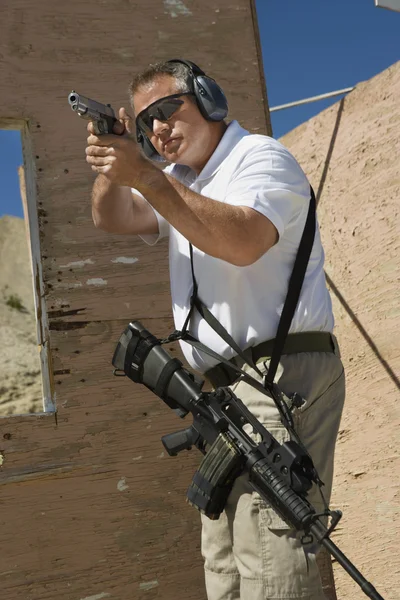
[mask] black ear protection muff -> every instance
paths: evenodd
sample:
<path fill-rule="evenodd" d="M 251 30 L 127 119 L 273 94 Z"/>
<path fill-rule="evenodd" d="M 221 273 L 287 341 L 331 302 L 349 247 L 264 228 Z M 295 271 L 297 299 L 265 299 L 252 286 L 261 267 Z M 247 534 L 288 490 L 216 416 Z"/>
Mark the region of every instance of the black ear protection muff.
<path fill-rule="evenodd" d="M 189 68 L 190 84 L 196 100 L 199 109 L 202 115 L 206 120 L 213 121 L 221 121 L 228 115 L 228 105 L 224 93 L 215 80 L 209 77 L 193 62 L 179 59 L 168 60 L 167 63 L 181 63 L 185 65 Z M 144 153 L 150 159 L 158 161 L 166 160 L 161 156 L 158 153 L 147 137 L 146 133 L 137 126 L 136 130 L 138 143 L 141 145 Z"/>
<path fill-rule="evenodd" d="M 226 98 L 222 90 L 215 80 L 207 76 L 197 65 L 192 62 L 178 59 L 175 59 L 167 62 L 172 62 L 185 64 L 190 69 L 191 82 L 198 106 L 201 113 L 206 120 L 215 121 L 221 121 L 228 115 L 228 107 Z"/>

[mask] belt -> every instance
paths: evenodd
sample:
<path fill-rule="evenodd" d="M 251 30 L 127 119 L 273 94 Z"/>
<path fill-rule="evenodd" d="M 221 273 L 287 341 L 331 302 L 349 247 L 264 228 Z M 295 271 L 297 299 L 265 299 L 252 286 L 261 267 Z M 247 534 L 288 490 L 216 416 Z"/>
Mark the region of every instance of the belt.
<path fill-rule="evenodd" d="M 329 352 L 334 353 L 340 356 L 339 350 L 336 338 L 332 333 L 315 331 L 290 334 L 287 336 L 283 350 L 281 355 L 308 352 Z M 239 378 L 239 374 L 224 363 L 220 363 L 205 372 L 206 377 L 210 382 L 214 388 L 231 385 L 235 380 Z M 244 354 L 255 364 L 262 359 L 266 360 L 271 357 L 275 339 L 272 339 L 261 343 L 244 351 Z M 228 361 L 242 369 L 244 362 L 241 357 L 236 356 Z"/>

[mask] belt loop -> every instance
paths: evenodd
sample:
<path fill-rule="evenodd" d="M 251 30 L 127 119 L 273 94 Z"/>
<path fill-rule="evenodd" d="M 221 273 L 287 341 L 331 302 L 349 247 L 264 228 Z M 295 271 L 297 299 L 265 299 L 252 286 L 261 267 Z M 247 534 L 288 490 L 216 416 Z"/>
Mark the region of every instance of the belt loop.
<path fill-rule="evenodd" d="M 339 358 L 341 358 L 340 350 L 339 347 L 337 339 L 335 335 L 331 333 L 330 335 L 334 350 L 334 354 Z"/>

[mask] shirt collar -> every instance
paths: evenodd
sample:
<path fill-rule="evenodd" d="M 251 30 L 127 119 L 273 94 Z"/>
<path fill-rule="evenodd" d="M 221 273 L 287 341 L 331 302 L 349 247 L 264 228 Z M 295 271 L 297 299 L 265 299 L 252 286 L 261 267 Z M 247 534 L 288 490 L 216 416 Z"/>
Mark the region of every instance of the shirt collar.
<path fill-rule="evenodd" d="M 208 161 L 196 179 L 196 181 L 202 181 L 213 177 L 220 168 L 229 155 L 232 150 L 241 139 L 249 134 L 249 132 L 240 126 L 238 122 L 235 120 L 229 123 L 218 145 Z M 175 163 L 173 170 L 173 175 L 176 176 L 181 172 L 183 166 Z M 184 167 L 186 173 L 192 170 L 187 167 Z"/>
<path fill-rule="evenodd" d="M 205 180 L 211 178 L 220 168 L 238 142 L 244 137 L 250 133 L 240 126 L 238 122 L 234 119 L 228 126 L 225 132 L 214 152 L 198 176 L 197 181 Z"/>

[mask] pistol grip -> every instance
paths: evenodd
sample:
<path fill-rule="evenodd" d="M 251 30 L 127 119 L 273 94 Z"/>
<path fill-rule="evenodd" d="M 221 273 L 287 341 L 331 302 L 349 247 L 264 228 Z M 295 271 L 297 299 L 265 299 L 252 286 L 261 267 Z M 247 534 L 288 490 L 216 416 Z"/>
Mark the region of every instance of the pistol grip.
<path fill-rule="evenodd" d="M 113 126 L 116 121 L 114 117 L 105 116 L 100 119 L 93 122 L 94 130 L 96 135 L 110 134 L 114 134 L 113 130 Z"/>

